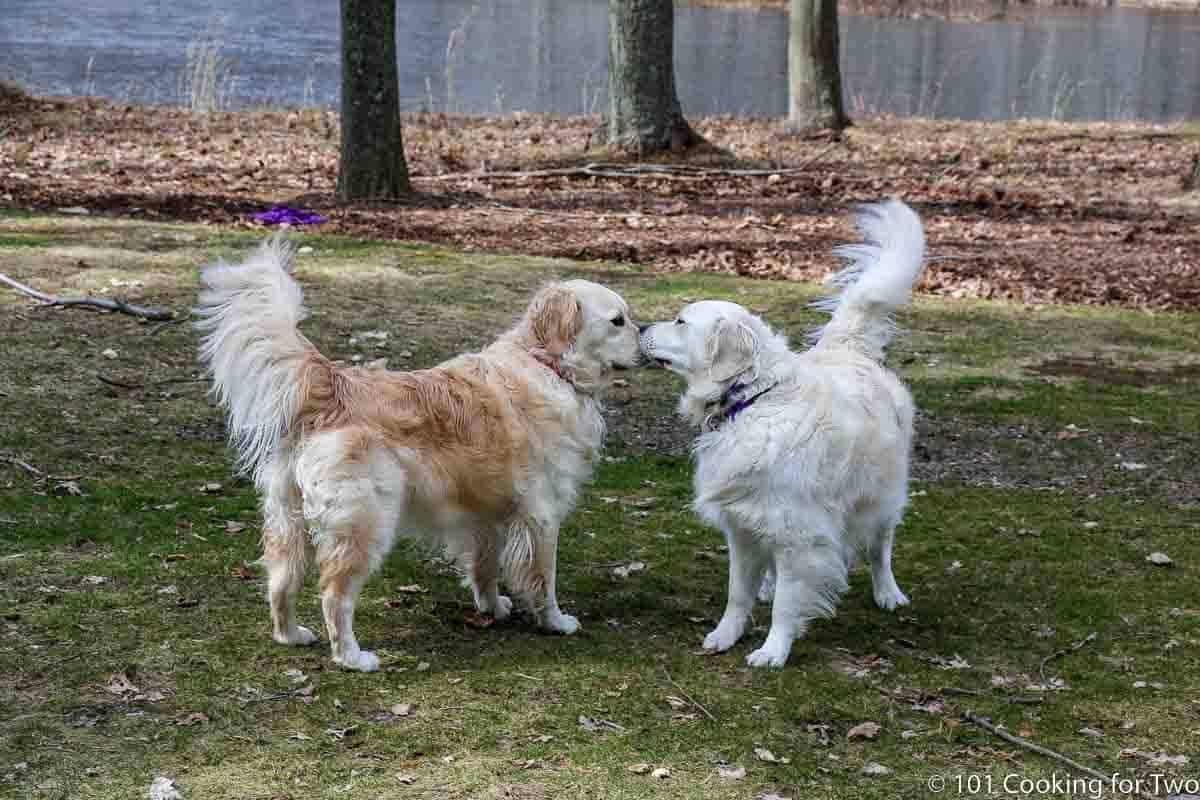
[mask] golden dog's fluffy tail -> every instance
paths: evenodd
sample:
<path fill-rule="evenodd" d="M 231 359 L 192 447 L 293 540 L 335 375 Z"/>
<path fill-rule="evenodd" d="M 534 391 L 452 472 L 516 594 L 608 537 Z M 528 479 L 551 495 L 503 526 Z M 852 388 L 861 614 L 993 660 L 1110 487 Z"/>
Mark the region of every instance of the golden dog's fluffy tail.
<path fill-rule="evenodd" d="M 814 343 L 832 346 L 850 346 L 876 359 L 882 359 L 884 348 L 896 332 L 892 314 L 896 308 L 907 303 L 924 262 L 925 240 L 922 224 L 916 213 L 903 203 L 895 199 L 863 207 L 856 221 L 865 240 L 863 244 L 841 246 L 834 251 L 835 255 L 848 259 L 850 263 L 829 282 L 840 289 L 837 294 L 819 301 L 813 306 L 832 313 L 832 320 L 813 334 Z"/>
<path fill-rule="evenodd" d="M 199 354 L 212 379 L 212 393 L 228 415 L 229 440 L 237 451 L 239 471 L 252 474 L 262 490 L 265 469 L 298 422 L 306 401 L 313 392 L 330 389 L 332 366 L 299 331 L 297 325 L 306 317 L 301 288 L 289 272 L 294 250 L 280 235 L 274 235 L 241 265 L 219 261 L 201 270 L 203 288 L 194 312 L 200 318 L 195 325 L 203 334 Z"/>

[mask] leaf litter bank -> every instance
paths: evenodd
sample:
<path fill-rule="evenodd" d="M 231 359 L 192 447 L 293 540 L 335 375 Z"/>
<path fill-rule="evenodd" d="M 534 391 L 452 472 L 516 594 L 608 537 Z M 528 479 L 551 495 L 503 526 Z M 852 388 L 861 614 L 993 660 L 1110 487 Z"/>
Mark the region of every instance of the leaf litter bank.
<path fill-rule="evenodd" d="M 284 202 L 328 217 L 321 231 L 500 252 L 634 262 L 656 272 L 722 272 L 767 279 L 820 280 L 834 267 L 829 250 L 852 235 L 849 210 L 856 204 L 896 195 L 919 207 L 927 225 L 931 259 L 919 290 L 929 294 L 1014 300 L 1029 303 L 1084 303 L 1161 310 L 1193 309 L 1200 300 L 1200 192 L 1185 192 L 1180 184 L 1200 143 L 1200 126 L 1038 122 L 983 123 L 864 117 L 838 141 L 781 137 L 777 121 L 724 118 L 695 119 L 695 127 L 721 150 L 682 160 L 592 174 L 583 166 L 614 157 L 592 145 L 599 118 L 521 114 L 492 118 L 432 114 L 405 116 L 405 145 L 417 195 L 403 206 L 338 206 L 333 199 L 339 158 L 337 113 L 320 109 L 202 114 L 173 108 L 130 106 L 92 98 L 22 98 L 0 107 L 0 205 L 254 227 L 252 215 Z"/>

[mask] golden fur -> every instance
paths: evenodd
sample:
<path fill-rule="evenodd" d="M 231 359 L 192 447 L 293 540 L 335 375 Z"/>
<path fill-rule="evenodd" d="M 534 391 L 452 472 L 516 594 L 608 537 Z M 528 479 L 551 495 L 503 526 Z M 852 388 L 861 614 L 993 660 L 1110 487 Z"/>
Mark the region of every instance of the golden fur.
<path fill-rule="evenodd" d="M 433 538 L 461 560 L 480 611 L 504 618 L 512 603 L 497 593 L 499 577 L 526 599 L 544 628 L 570 634 L 579 624 L 559 610 L 554 588 L 558 529 L 602 444 L 603 424 L 595 394 L 611 380 L 612 370 L 639 362 L 636 329 L 620 296 L 584 280 L 552 285 L 538 292 L 517 325 L 480 353 L 460 356 L 433 368 L 408 372 L 336 365 L 314 349 L 295 329 L 303 314 L 299 291 L 287 271 L 291 251 L 274 240 L 243 266 L 217 265 L 206 270 L 199 308 L 206 336 L 200 352 L 213 374 L 215 391 L 229 409 L 231 438 L 241 447 L 243 467 L 253 470 L 264 502 L 263 562 L 269 573 L 269 600 L 275 640 L 290 644 L 310 644 L 315 634 L 296 624 L 294 600 L 310 557 L 319 564 L 322 605 L 335 661 L 353 669 L 373 670 L 379 660 L 359 648 L 352 629 L 352 608 L 363 583 L 391 549 L 394 531 Z"/>

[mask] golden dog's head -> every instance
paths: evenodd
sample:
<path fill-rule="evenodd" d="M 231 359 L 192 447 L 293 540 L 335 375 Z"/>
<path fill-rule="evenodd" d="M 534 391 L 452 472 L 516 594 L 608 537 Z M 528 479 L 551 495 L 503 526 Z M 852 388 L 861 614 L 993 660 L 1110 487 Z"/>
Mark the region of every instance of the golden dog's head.
<path fill-rule="evenodd" d="M 528 341 L 534 353 L 557 362 L 576 386 L 582 389 L 598 388 L 611 380 L 612 372 L 639 366 L 643 360 L 639 344 L 638 329 L 623 298 L 604 286 L 586 280 L 573 280 L 547 286 L 536 294 L 518 325 L 518 336 Z"/>

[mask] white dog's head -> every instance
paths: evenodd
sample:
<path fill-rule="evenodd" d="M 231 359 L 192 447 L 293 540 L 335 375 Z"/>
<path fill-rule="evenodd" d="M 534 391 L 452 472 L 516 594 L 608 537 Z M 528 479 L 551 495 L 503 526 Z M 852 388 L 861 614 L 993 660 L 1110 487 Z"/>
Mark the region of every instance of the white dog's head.
<path fill-rule="evenodd" d="M 639 345 L 638 327 L 630 316 L 628 306 L 620 295 L 601 285 L 586 280 L 572 280 L 545 287 L 536 294 L 517 328 L 519 337 L 532 340 L 530 344 L 537 353 L 558 364 L 576 387 L 584 391 L 602 389 L 611 379 L 613 371 L 632 368 L 644 362 Z"/>
<path fill-rule="evenodd" d="M 653 323 L 642 330 L 640 347 L 647 358 L 685 378 L 689 383 L 680 403 L 680 413 L 695 424 L 701 424 L 705 415 L 705 407 L 718 400 L 725 391 L 736 382 L 750 384 L 757 378 L 760 356 L 764 344 L 774 343 L 775 336 L 760 319 L 738 304 L 722 301 L 702 301 L 685 306 L 674 321 Z"/>

